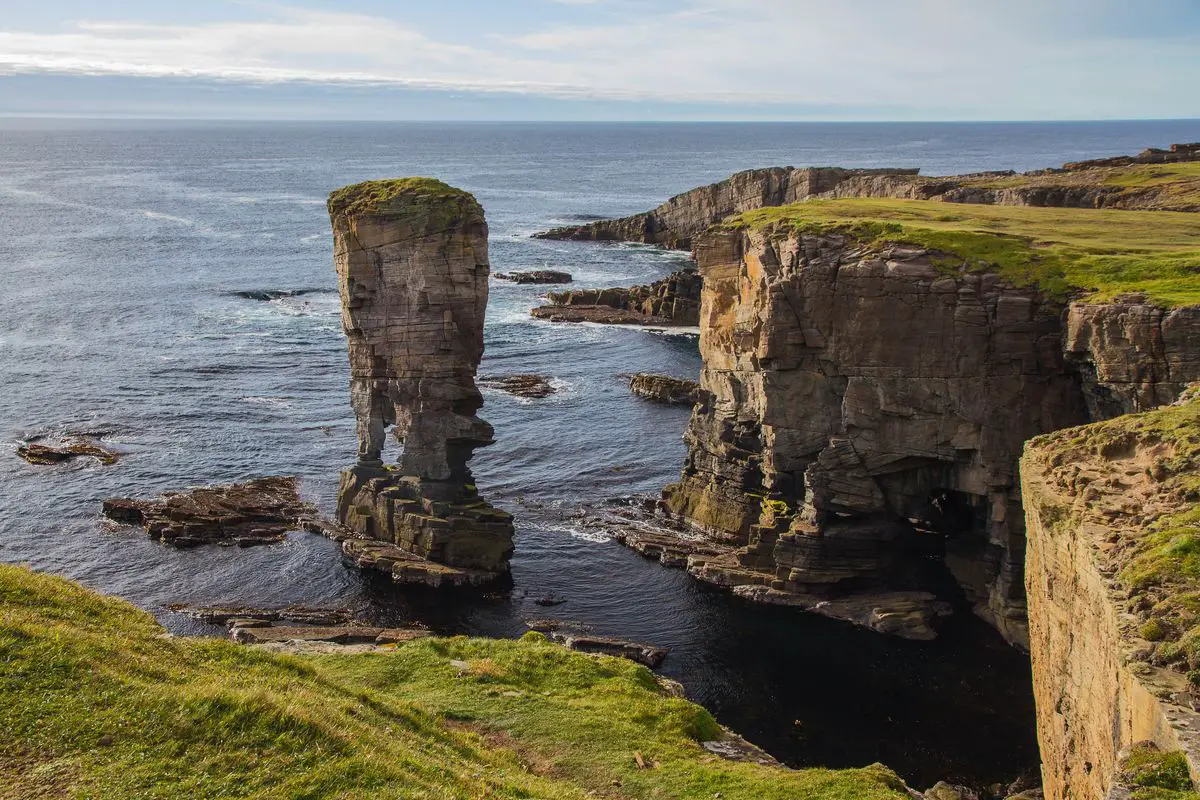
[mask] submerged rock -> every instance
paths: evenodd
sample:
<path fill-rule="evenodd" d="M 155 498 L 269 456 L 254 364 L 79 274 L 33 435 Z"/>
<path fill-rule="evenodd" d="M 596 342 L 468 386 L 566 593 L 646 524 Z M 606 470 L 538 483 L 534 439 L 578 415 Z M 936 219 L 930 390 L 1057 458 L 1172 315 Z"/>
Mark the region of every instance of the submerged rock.
<path fill-rule="evenodd" d="M 639 397 L 653 402 L 670 405 L 694 405 L 699 399 L 699 382 L 664 375 L 649 373 L 637 373 L 631 377 L 629 385 L 632 393 Z"/>
<path fill-rule="evenodd" d="M 535 271 L 504 273 L 498 273 L 493 276 L 499 280 L 504 280 L 518 284 L 563 284 L 572 282 L 573 278 L 570 273 L 552 270 L 540 270 Z"/>
<path fill-rule="evenodd" d="M 540 399 L 556 393 L 557 390 L 546 377 L 538 374 L 517 374 L 506 376 L 482 376 L 479 380 L 479 386 L 495 389 L 517 396 L 534 399 Z"/>
<path fill-rule="evenodd" d="M 67 438 L 58 445 L 47 445 L 39 443 L 22 443 L 16 450 L 18 456 L 33 465 L 50 465 L 62 463 L 80 457 L 90 457 L 105 465 L 116 464 L 120 454 L 93 441 L 82 438 L 71 439 Z"/>
<path fill-rule="evenodd" d="M 351 369 L 351 401 L 357 418 L 358 463 L 342 474 L 336 520 L 359 536 L 471 577 L 506 575 L 513 546 L 512 517 L 478 498 L 468 464 L 474 449 L 493 443 L 493 428 L 475 414 L 484 402 L 474 379 L 483 351 L 483 326 L 488 294 L 488 230 L 482 209 L 471 195 L 428 178 L 360 183 L 332 193 L 328 206 L 334 233 L 334 253 Z M 386 564 L 397 578 L 406 574 L 405 560 L 348 538 L 342 548 L 354 563 Z M 398 465 L 385 467 L 381 458 L 388 425 L 405 445 Z"/>
<path fill-rule="evenodd" d="M 127 498 L 111 498 L 104 501 L 102 507 L 104 515 L 119 523 L 144 526 L 153 539 L 179 547 L 189 547 L 209 543 L 226 545 L 249 546 L 281 541 L 288 532 L 300 529 L 302 518 L 316 515 L 316 507 L 299 498 L 297 477 L 266 477 L 243 483 L 200 488 L 188 492 L 166 493 L 160 500 L 139 500 Z"/>

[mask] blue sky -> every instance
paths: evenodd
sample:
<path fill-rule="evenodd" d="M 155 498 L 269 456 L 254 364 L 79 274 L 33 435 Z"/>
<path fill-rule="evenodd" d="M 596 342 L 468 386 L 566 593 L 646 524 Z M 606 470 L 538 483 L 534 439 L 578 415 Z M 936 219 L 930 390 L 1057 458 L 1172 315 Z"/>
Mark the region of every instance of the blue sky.
<path fill-rule="evenodd" d="M 132 0 L 0 1 L 0 114 L 20 114 L 319 119 L 710 119 L 818 120 L 1198 118 L 1200 110 L 1200 0 L 660 0 L 342 0 L 219 0 L 186 4 Z"/>

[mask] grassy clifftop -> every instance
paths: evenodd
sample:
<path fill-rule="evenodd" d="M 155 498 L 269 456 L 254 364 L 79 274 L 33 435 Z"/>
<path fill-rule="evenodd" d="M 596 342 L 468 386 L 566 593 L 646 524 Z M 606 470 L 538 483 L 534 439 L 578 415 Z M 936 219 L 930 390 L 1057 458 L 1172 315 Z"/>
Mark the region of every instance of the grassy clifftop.
<path fill-rule="evenodd" d="M 1021 188 L 1056 188 L 1095 187 L 1118 190 L 1118 198 L 1136 203 L 1140 199 L 1155 207 L 1185 210 L 1200 208 L 1200 160 L 1174 163 L 1154 164 L 1134 164 L 1110 167 L 1098 167 L 1066 171 L 1052 170 L 999 177 L 966 178 L 962 182 L 963 186 L 996 189 Z"/>
<path fill-rule="evenodd" d="M 1019 207 L 957 204 L 916 200 L 852 199 L 812 201 L 786 206 L 765 208 L 732 217 L 721 228 L 793 230 L 804 233 L 846 233 L 869 245 L 912 244 L 940 253 L 936 261 L 950 274 L 960 271 L 995 272 L 1019 286 L 1036 286 L 1051 295 L 1100 301 L 1131 293 L 1141 293 L 1160 305 L 1171 307 L 1200 304 L 1200 213 Z"/>
<path fill-rule="evenodd" d="M 432 178 L 411 177 L 407 178 L 368 181 L 344 187 L 330 194 L 327 204 L 330 215 L 352 217 L 364 215 L 408 216 L 421 215 L 448 222 L 455 217 L 468 216 L 483 219 L 483 211 L 473 195 Z"/>
<path fill-rule="evenodd" d="M 146 613 L 63 580 L 0 564 L 0 797 L 159 798 L 707 798 L 809 798 L 889 800 L 905 797 L 895 776 L 881 766 L 852 771 L 792 770 L 725 761 L 708 754 L 697 742 L 718 735 L 717 725 L 704 709 L 665 694 L 649 671 L 627 661 L 575 654 L 532 635 L 521 641 L 425 638 L 380 654 L 280 656 L 219 641 L 169 638 Z M 639 769 L 635 752 L 649 765 Z"/>

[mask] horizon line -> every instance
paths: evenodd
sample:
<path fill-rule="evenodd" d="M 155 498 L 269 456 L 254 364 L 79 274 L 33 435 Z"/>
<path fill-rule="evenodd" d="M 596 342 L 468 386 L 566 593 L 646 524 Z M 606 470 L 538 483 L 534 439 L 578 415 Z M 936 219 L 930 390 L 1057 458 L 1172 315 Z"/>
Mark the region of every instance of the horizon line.
<path fill-rule="evenodd" d="M 0 120 L 34 120 L 198 122 L 293 123 L 377 124 L 522 124 L 537 123 L 560 124 L 765 124 L 841 124 L 845 125 L 900 124 L 955 124 L 968 125 L 993 124 L 1142 123 L 1167 122 L 1200 122 L 1200 117 L 1154 117 L 987 119 L 824 119 L 763 118 L 731 119 L 727 118 L 665 119 L 615 118 L 608 119 L 528 118 L 466 119 L 443 118 L 413 119 L 278 117 L 205 116 L 43 113 L 0 111 Z"/>

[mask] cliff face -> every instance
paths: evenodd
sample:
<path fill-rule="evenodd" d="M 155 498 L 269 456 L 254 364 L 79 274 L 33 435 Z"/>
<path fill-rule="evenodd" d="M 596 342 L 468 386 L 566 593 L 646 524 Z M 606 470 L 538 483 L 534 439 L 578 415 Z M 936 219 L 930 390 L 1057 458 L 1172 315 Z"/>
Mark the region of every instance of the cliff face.
<path fill-rule="evenodd" d="M 1100 420 L 1124 414 L 1149 410 L 1174 401 L 1188 383 L 1200 376 L 1200 307 L 1165 309 L 1137 299 L 1103 304 L 1072 303 L 1069 310 L 1064 346 L 1068 362 L 1080 376 L 1091 419 Z"/>
<path fill-rule="evenodd" d="M 1048 799 L 1101 800 L 1119 783 L 1121 754 L 1137 742 L 1149 741 L 1166 751 L 1183 751 L 1195 775 L 1200 751 L 1200 716 L 1195 711 L 1196 685 L 1183 673 L 1194 666 L 1196 574 L 1189 560 L 1188 545 L 1197 538 L 1186 526 L 1186 516 L 1200 495 L 1200 465 L 1195 447 L 1200 440 L 1200 401 L 1050 435 L 1031 441 L 1021 464 L 1022 487 L 1028 523 L 1027 584 L 1034 680 L 1045 792 Z"/>
<path fill-rule="evenodd" d="M 358 463 L 343 474 L 338 503 L 338 521 L 362 535 L 399 546 L 402 550 L 441 564 L 494 573 L 505 572 L 512 547 L 511 517 L 478 499 L 467 463 L 475 448 L 492 443 L 492 427 L 475 415 L 483 401 L 473 379 L 482 354 L 488 277 L 487 228 L 482 209 L 472 196 L 435 181 L 413 179 L 361 184 L 334 192 L 329 203 L 335 243 L 335 258 L 351 367 L 351 400 L 358 426 Z M 386 468 L 381 458 L 388 425 L 405 445 L 398 465 Z"/>
<path fill-rule="evenodd" d="M 918 171 L 910 169 L 858 170 L 835 168 L 774 168 L 741 171 L 726 180 L 677 195 L 652 211 L 617 220 L 602 220 L 585 225 L 559 228 L 540 234 L 537 238 L 607 241 L 633 241 L 679 249 L 691 249 L 693 238 L 712 225 L 736 214 L 765 207 L 780 206 L 833 190 L 849 180 L 859 177 L 895 177 L 902 186 L 916 179 Z"/>
<path fill-rule="evenodd" d="M 980 614 L 1016 644 L 1027 641 L 1023 588 L 1024 528 L 1016 466 L 1024 441 L 1038 434 L 1086 422 L 1090 399 L 1105 397 L 1104 412 L 1123 413 L 1158 398 L 1173 399 L 1187 376 L 1200 377 L 1193 348 L 1200 321 L 1193 309 L 1150 316 L 1161 331 L 1166 317 L 1177 319 L 1167 340 L 1129 321 L 1129 304 L 1067 307 L 1032 288 L 1017 288 L 994 274 L 946 270 L 942 254 L 910 245 L 867 244 L 848 233 L 806 233 L 787 228 L 713 229 L 697 240 L 696 255 L 704 285 L 701 310 L 702 397 L 685 435 L 689 450 L 681 480 L 664 491 L 663 507 L 681 519 L 738 548 L 731 558 L 693 558 L 688 569 L 698 577 L 765 599 L 776 593 L 833 596 L 923 587 L 922 565 L 940 556 Z M 1120 384 L 1119 365 L 1141 363 L 1134 381 Z M 1137 354 L 1128 343 L 1145 335 L 1157 348 Z M 1066 320 L 1091 320 L 1090 329 L 1079 323 L 1064 350 Z M 1129 332 L 1125 340 L 1103 333 L 1115 329 Z"/>
<path fill-rule="evenodd" d="M 747 211 L 816 199 L 877 198 L 931 200 L 955 203 L 1015 206 L 1200 211 L 1200 171 L 1190 168 L 1200 160 L 1200 144 L 1174 145 L 1168 150 L 1148 150 L 1139 155 L 1068 164 L 1060 169 L 1040 170 L 1028 173 L 995 172 L 943 177 L 922 177 L 917 169 L 866 169 L 777 167 L 740 172 L 724 181 L 679 194 L 654 210 L 624 218 L 558 228 L 539 234 L 539 238 L 639 242 L 680 249 L 692 249 L 694 239 L 711 225 Z"/>

